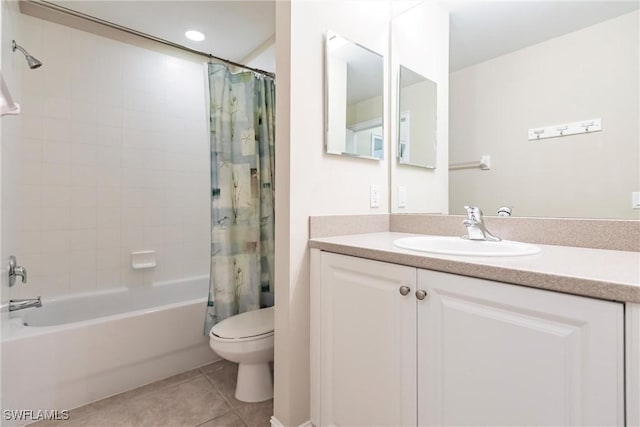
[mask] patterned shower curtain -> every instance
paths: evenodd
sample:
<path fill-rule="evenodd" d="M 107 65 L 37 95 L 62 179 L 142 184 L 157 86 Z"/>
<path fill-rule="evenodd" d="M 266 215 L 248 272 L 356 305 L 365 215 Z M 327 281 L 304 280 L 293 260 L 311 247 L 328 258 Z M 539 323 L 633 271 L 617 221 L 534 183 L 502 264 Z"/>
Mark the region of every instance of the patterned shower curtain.
<path fill-rule="evenodd" d="M 274 195 L 275 87 L 273 78 L 257 75 L 251 72 L 231 73 L 226 65 L 210 63 L 208 69 L 210 96 L 211 200 L 211 270 L 209 296 L 205 326 L 205 335 L 214 324 L 232 315 L 273 305 L 274 245 Z"/>

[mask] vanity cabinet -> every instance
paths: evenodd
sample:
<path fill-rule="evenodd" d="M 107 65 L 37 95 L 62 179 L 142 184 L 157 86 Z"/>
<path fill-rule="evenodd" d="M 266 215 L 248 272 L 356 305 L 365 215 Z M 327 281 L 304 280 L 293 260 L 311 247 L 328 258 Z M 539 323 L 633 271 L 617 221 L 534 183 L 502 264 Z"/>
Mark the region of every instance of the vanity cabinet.
<path fill-rule="evenodd" d="M 319 356 L 321 374 L 320 389 L 320 418 L 322 426 L 376 426 L 380 425 L 397 426 L 416 425 L 416 316 L 414 291 L 416 286 L 416 268 L 373 261 L 323 252 L 321 256 L 321 278 L 319 311 L 317 315 L 321 326 Z"/>
<path fill-rule="evenodd" d="M 397 426 L 434 425 L 624 425 L 624 312 L 622 304 L 352 257 L 319 251 L 315 256 L 318 289 L 312 292 L 319 300 L 312 304 L 312 339 L 316 338 L 318 357 L 311 385 L 318 393 L 319 409 L 311 421 L 320 426 L 387 425 Z"/>

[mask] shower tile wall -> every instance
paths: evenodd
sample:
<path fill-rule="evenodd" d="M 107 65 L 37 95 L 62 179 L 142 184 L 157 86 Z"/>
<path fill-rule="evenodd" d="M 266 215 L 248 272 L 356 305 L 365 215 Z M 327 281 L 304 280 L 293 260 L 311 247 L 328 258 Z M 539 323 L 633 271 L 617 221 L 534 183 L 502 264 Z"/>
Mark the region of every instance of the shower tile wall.
<path fill-rule="evenodd" d="M 0 169 L 1 195 L 0 199 L 2 228 L 0 258 L 4 264 L 9 257 L 17 251 L 19 227 L 17 226 L 20 216 L 19 207 L 14 201 L 19 196 L 20 174 L 19 163 L 15 160 L 20 158 L 20 116 L 4 116 L 1 120 L 1 164 Z M 1 52 L 1 64 L 2 76 L 14 99 L 17 103 L 21 98 L 20 69 L 26 64 L 23 57 L 19 57 L 11 51 L 11 40 L 16 37 L 20 27 L 18 2 L 1 2 L 0 7 L 1 22 L 0 26 L 2 47 Z M 6 275 L 2 274 L 0 280 L 1 303 L 5 304 L 10 299 Z M 2 312 L 3 320 L 8 313 Z"/>
<path fill-rule="evenodd" d="M 57 295 L 122 286 L 133 286 L 209 274 L 209 158 L 203 65 L 22 15 L 20 39 L 25 48 L 45 64 L 37 71 L 22 67 L 21 166 L 20 186 L 22 206 L 19 259 L 29 270 L 29 285 L 12 287 L 12 296 Z M 156 250 L 158 266 L 151 270 L 132 270 L 130 253 L 138 250 Z"/>

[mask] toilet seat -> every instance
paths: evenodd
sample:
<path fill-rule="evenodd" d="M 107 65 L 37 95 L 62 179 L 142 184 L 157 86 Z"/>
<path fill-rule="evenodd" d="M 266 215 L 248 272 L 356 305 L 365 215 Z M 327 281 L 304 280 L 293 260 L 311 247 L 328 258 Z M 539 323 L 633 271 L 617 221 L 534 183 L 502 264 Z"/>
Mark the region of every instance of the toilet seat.
<path fill-rule="evenodd" d="M 273 307 L 268 307 L 235 315 L 225 319 L 212 327 L 210 331 L 210 338 L 219 341 L 236 341 L 236 342 L 262 339 L 273 335 L 274 331 L 274 324 Z"/>

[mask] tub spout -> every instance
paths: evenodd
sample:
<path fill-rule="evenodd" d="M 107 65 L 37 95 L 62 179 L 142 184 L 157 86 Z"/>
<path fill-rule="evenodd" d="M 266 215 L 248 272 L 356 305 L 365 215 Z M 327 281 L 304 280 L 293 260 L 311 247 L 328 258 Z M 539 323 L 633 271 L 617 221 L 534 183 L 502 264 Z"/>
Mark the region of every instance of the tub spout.
<path fill-rule="evenodd" d="M 41 297 L 39 296 L 34 299 L 17 299 L 9 301 L 9 311 L 13 311 L 20 310 L 33 307 L 42 307 Z"/>

